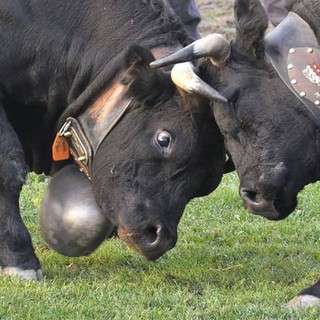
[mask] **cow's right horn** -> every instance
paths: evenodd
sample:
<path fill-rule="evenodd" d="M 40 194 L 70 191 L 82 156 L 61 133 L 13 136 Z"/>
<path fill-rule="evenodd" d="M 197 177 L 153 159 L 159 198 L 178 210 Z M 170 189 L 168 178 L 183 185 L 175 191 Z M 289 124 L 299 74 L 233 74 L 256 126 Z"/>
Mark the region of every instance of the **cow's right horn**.
<path fill-rule="evenodd" d="M 150 66 L 156 68 L 170 65 L 178 63 L 190 61 L 193 59 L 203 57 L 209 57 L 214 65 L 218 66 L 226 62 L 226 61 L 230 56 L 231 49 L 230 47 L 230 43 L 223 35 L 219 34 L 211 34 L 201 39 L 197 40 L 189 45 L 173 54 L 155 61 L 151 62 Z"/>
<path fill-rule="evenodd" d="M 227 99 L 201 79 L 195 72 L 193 64 L 190 62 L 183 63 L 178 63 L 172 68 L 171 75 L 172 80 L 176 86 L 187 92 L 205 97 L 212 101 L 223 103 L 227 103 Z"/>

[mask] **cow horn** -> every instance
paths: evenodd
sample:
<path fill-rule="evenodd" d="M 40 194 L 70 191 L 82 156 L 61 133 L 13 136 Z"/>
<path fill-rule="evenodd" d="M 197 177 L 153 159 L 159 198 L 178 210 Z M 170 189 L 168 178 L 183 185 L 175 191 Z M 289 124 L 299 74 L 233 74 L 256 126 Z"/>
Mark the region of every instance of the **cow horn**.
<path fill-rule="evenodd" d="M 219 34 L 211 34 L 201 39 L 197 40 L 189 45 L 173 54 L 155 61 L 151 62 L 150 66 L 154 68 L 162 67 L 178 63 L 190 61 L 193 59 L 203 57 L 209 57 L 214 65 L 218 66 L 224 63 L 230 56 L 231 49 L 230 47 L 230 43 L 223 35 Z"/>
<path fill-rule="evenodd" d="M 214 101 L 225 103 L 227 102 L 227 99 L 214 89 L 202 80 L 195 72 L 193 64 L 190 62 L 186 62 L 180 63 L 174 65 L 171 72 L 171 76 L 172 80 L 176 86 L 187 92 L 200 95 Z"/>

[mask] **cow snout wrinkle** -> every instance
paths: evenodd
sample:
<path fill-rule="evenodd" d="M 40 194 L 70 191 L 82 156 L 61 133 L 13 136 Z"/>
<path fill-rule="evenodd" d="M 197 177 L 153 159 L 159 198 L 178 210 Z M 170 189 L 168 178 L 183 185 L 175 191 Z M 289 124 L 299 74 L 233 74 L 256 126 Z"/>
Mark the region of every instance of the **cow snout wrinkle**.
<path fill-rule="evenodd" d="M 255 191 L 254 191 L 244 187 L 240 189 L 240 195 L 244 202 L 245 209 L 252 213 L 266 217 L 268 219 L 273 220 L 277 220 L 279 215 L 279 213 L 276 209 L 274 205 L 274 201 L 265 199 L 263 196 Z"/>

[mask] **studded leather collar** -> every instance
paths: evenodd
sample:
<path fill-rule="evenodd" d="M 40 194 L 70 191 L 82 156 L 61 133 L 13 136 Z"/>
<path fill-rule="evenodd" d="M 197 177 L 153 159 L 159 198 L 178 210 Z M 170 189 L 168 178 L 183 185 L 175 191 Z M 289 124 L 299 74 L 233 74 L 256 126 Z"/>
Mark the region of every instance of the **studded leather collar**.
<path fill-rule="evenodd" d="M 265 50 L 273 66 L 283 81 L 296 97 L 298 97 L 311 113 L 320 127 L 320 48 L 316 36 L 310 27 L 301 17 L 294 13 L 290 12 L 282 22 L 265 37 Z"/>

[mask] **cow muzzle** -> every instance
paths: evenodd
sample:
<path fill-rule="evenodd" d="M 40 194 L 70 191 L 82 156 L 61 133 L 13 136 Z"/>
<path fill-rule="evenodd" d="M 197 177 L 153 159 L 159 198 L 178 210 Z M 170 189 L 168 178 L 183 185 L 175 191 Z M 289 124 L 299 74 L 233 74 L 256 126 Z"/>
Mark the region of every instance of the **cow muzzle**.
<path fill-rule="evenodd" d="M 279 215 L 280 215 L 276 208 L 275 209 L 274 201 L 265 199 L 262 195 L 254 191 L 247 188 L 240 188 L 240 195 L 244 202 L 244 205 L 245 209 L 251 213 L 263 216 L 268 219 L 273 220 L 278 220 Z"/>
<path fill-rule="evenodd" d="M 157 259 L 162 255 L 174 247 L 177 241 L 177 233 L 170 231 L 170 229 L 163 224 L 156 224 L 154 225 L 148 225 L 142 228 L 134 229 L 121 225 L 118 228 L 118 234 L 121 239 L 126 242 L 127 246 L 138 252 L 148 260 L 153 261 Z"/>
<path fill-rule="evenodd" d="M 260 215 L 270 220 L 274 220 L 278 221 L 283 219 L 293 212 L 297 204 L 297 197 L 288 198 L 286 194 L 280 190 L 276 191 L 273 196 L 263 194 L 262 192 L 255 191 L 249 188 L 245 187 L 240 187 L 240 195 L 244 202 L 245 209 L 251 213 L 255 214 Z"/>
<path fill-rule="evenodd" d="M 254 170 L 248 170 L 239 175 L 241 182 L 239 193 L 244 202 L 245 209 L 254 214 L 260 215 L 270 220 L 280 220 L 285 218 L 294 210 L 297 203 L 297 193 L 292 189 L 292 185 L 289 173 L 287 167 L 284 162 L 276 162 L 272 163 L 263 163 Z"/>

